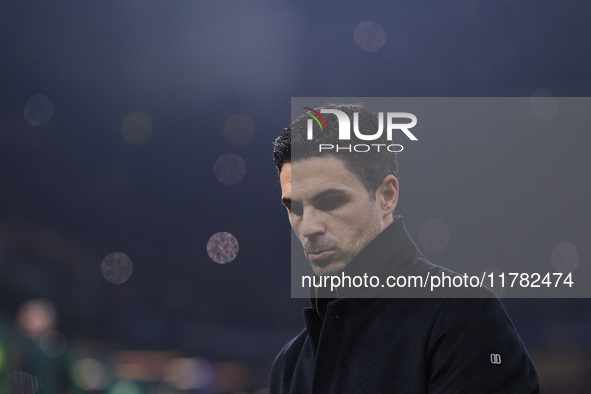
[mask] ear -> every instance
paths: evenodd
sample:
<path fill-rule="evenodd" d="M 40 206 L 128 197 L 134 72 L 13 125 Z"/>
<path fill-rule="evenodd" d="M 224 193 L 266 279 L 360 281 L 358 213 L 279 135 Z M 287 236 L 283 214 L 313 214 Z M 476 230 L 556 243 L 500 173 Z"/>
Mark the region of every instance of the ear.
<path fill-rule="evenodd" d="M 397 205 L 398 198 L 399 192 L 399 186 L 398 179 L 394 175 L 390 174 L 391 175 L 386 176 L 382 182 L 376 193 L 376 202 L 378 203 L 378 207 L 381 211 L 382 217 L 385 217 L 392 214 Z"/>

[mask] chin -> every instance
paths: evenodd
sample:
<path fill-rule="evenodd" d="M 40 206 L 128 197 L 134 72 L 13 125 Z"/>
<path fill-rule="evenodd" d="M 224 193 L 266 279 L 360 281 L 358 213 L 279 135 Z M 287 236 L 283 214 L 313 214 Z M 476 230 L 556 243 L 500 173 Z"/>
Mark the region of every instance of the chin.
<path fill-rule="evenodd" d="M 312 268 L 315 274 L 319 276 L 330 276 L 337 275 L 345 268 L 346 264 L 339 262 L 334 262 L 324 265 L 318 265 L 312 264 Z"/>

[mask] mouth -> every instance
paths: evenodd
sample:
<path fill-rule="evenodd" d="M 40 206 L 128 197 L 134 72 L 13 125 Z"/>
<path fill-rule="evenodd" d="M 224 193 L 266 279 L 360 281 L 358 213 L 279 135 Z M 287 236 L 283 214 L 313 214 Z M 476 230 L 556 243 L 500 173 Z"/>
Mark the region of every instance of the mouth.
<path fill-rule="evenodd" d="M 333 250 L 324 250 L 326 251 L 322 251 L 308 252 L 307 256 L 310 262 L 313 263 L 317 264 L 322 262 L 326 260 L 334 254 L 336 252 Z"/>

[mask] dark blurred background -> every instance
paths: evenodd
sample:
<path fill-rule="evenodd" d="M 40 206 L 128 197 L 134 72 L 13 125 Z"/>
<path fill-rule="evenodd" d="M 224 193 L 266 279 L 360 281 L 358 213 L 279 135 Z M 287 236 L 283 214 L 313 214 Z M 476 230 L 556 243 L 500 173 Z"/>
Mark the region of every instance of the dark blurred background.
<path fill-rule="evenodd" d="M 577 1 L 355 1 L 89 1 L 4 1 L 0 5 L 0 385 L 8 393 L 55 393 L 104 392 L 112 394 L 159 393 L 265 393 L 271 362 L 284 343 L 303 328 L 302 308 L 309 301 L 290 298 L 290 231 L 270 153 L 272 141 L 290 120 L 290 97 L 455 96 L 531 97 L 590 96 L 591 4 Z M 544 393 L 585 393 L 591 390 L 591 304 L 588 299 L 526 300 L 503 300 L 538 368 Z M 536 187 L 555 192 L 524 228 L 524 234 L 550 218 L 539 234 L 540 244 L 521 246 L 524 254 L 548 259 L 559 245 L 563 254 L 586 266 L 589 254 L 589 187 L 581 160 L 590 137 L 565 146 L 539 142 L 536 161 L 552 161 L 558 148 L 575 172 L 546 177 L 530 168 Z M 462 251 L 462 233 L 470 234 L 469 224 L 485 225 L 458 208 L 458 180 L 449 169 L 468 168 L 449 151 L 440 165 L 419 166 L 420 159 L 400 156 L 403 193 L 399 208 L 414 239 L 431 219 L 429 202 L 452 233 L 449 249 L 435 247 L 427 256 L 444 265 L 448 253 Z M 518 204 L 535 206 L 539 194 L 534 193 Z M 557 192 L 563 183 L 573 186 L 567 197 Z M 516 146 L 512 155 L 528 162 Z M 563 152 L 575 145 L 579 150 L 571 156 Z M 491 136 L 481 136 L 484 142 L 499 143 Z M 431 156 L 427 144 L 422 158 Z"/>

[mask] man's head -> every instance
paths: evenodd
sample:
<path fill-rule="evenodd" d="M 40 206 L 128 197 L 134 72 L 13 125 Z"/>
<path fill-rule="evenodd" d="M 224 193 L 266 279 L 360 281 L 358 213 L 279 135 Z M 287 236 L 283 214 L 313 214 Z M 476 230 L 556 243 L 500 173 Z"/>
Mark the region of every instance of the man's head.
<path fill-rule="evenodd" d="M 330 131 L 316 132 L 313 141 L 307 141 L 307 115 L 301 115 L 276 139 L 274 147 L 274 160 L 279 172 L 282 191 L 282 200 L 288 211 L 291 224 L 304 248 L 304 252 L 317 275 L 331 275 L 343 270 L 350 261 L 393 221 L 393 213 L 398 197 L 398 185 L 395 153 L 388 152 L 373 153 L 345 152 L 318 153 L 319 143 L 339 143 L 337 134 L 338 124 L 329 116 L 325 117 Z M 322 107 L 342 110 L 353 119 L 353 112 L 359 113 L 359 128 L 369 133 L 378 129 L 378 116 L 361 106 L 344 104 Z M 357 141 L 351 140 L 351 145 Z"/>
<path fill-rule="evenodd" d="M 368 144 L 368 141 L 362 141 L 351 135 L 351 141 L 338 141 L 338 131 L 339 125 L 337 117 L 329 114 L 324 116 L 329 130 L 320 130 L 314 122 L 314 137 L 311 141 L 307 139 L 308 120 L 312 118 L 307 114 L 302 114 L 287 127 L 283 131 L 274 142 L 273 157 L 275 165 L 280 174 L 284 163 L 317 156 L 334 154 L 344 162 L 348 169 L 360 179 L 370 194 L 373 195 L 385 177 L 390 174 L 398 178 L 398 172 L 396 154 L 390 152 L 384 153 L 384 148 L 378 153 L 371 153 L 350 152 L 344 149 L 336 153 L 332 151 L 325 151 L 319 153 L 319 144 L 346 145 L 359 143 Z M 360 104 L 328 104 L 315 109 L 318 111 L 325 109 L 336 109 L 342 111 L 352 120 L 356 112 L 358 115 L 359 129 L 369 134 L 375 132 L 379 126 L 378 116 Z M 391 144 L 383 133 L 382 137 L 370 144 Z"/>

